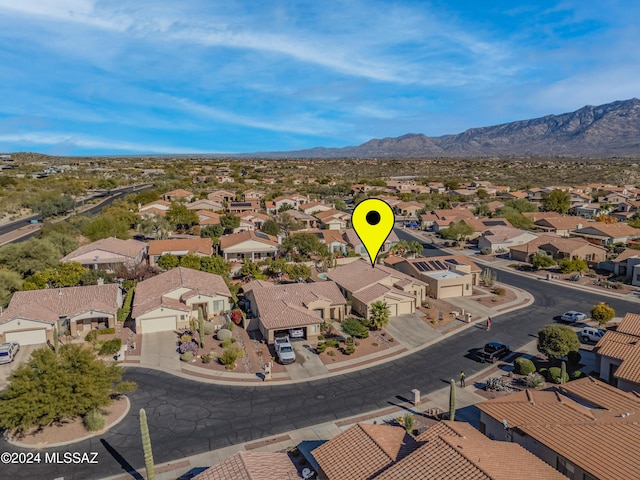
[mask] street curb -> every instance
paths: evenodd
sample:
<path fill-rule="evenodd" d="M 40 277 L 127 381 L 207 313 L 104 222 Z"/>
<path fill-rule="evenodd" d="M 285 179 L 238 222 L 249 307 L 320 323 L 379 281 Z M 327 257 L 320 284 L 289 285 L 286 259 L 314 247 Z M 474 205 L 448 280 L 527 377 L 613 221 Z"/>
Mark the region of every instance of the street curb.
<path fill-rule="evenodd" d="M 97 436 L 101 436 L 122 421 L 130 411 L 131 405 L 129 398 L 124 396 L 127 404 L 126 408 L 122 415 L 111 424 L 100 431 L 87 435 L 83 437 L 68 441 L 43 445 L 41 444 L 32 445 L 12 440 L 7 437 L 4 439 L 10 444 L 22 448 L 38 450 L 70 445 L 89 439 Z"/>

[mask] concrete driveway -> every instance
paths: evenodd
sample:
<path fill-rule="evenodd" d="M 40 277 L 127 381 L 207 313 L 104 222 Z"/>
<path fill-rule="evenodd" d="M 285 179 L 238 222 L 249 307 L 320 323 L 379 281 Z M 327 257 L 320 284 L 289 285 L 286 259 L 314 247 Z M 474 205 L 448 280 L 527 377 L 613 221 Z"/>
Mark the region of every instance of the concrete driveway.
<path fill-rule="evenodd" d="M 295 341 L 291 343 L 296 353 L 296 362 L 285 366 L 286 369 L 292 379 L 297 379 L 310 378 L 329 373 L 329 371 L 306 340 L 304 341 Z"/>
<path fill-rule="evenodd" d="M 424 344 L 441 336 L 441 334 L 421 320 L 421 313 L 414 314 L 406 314 L 390 318 L 389 323 L 384 329 L 390 335 L 398 342 L 410 349 L 415 348 Z"/>
<path fill-rule="evenodd" d="M 172 331 L 168 332 L 161 332 L 147 333 L 142 335 L 142 348 L 140 366 L 152 368 L 158 368 L 164 371 L 171 372 L 181 372 L 179 356 L 177 352 L 178 342 L 177 334 Z"/>
<path fill-rule="evenodd" d="M 25 362 L 30 358 L 32 352 L 40 348 L 47 347 L 43 344 L 38 345 L 31 345 L 21 346 L 20 350 L 17 354 L 15 360 L 11 363 L 4 364 L 0 364 L 0 390 L 4 389 L 7 385 L 7 379 L 10 374 L 16 367 Z"/>

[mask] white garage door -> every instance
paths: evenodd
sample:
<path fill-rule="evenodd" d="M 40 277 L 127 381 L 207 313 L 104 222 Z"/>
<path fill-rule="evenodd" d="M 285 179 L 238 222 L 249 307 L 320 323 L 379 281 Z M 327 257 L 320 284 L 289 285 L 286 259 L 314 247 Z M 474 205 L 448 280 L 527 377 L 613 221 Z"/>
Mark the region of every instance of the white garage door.
<path fill-rule="evenodd" d="M 36 330 L 25 331 L 17 332 L 10 332 L 6 333 L 5 337 L 7 342 L 15 342 L 22 346 L 27 345 L 43 344 L 47 342 L 46 335 L 46 329 L 38 329 Z"/>
<path fill-rule="evenodd" d="M 169 317 L 162 317 L 142 320 L 142 333 L 148 333 L 164 331 L 171 331 L 176 330 L 177 326 L 177 320 L 175 316 Z"/>
<path fill-rule="evenodd" d="M 459 297 L 463 296 L 463 285 L 454 285 L 452 286 L 444 286 L 440 288 L 439 294 L 439 298 L 446 298 Z"/>

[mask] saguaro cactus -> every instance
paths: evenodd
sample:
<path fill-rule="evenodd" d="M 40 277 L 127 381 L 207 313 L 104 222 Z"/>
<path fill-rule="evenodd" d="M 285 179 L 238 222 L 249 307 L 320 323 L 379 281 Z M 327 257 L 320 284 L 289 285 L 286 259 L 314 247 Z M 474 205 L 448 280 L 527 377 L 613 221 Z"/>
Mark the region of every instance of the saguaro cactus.
<path fill-rule="evenodd" d="M 142 440 L 142 444 L 144 453 L 146 474 L 147 480 L 155 480 L 154 463 L 149 432 L 147 421 L 146 412 L 144 409 L 140 409 L 139 417 L 140 419 L 140 428 Z"/>
<path fill-rule="evenodd" d="M 57 327 L 54 327 L 53 335 L 54 337 L 54 351 L 57 358 L 59 351 L 59 339 Z"/>
<path fill-rule="evenodd" d="M 204 348 L 204 317 L 202 307 L 198 308 L 199 330 L 199 338 L 200 348 Z"/>
<path fill-rule="evenodd" d="M 450 383 L 450 388 L 449 411 L 449 420 L 451 421 L 455 421 L 456 399 L 456 389 L 455 380 L 451 378 Z"/>
<path fill-rule="evenodd" d="M 565 378 L 567 374 L 566 371 L 566 365 L 565 361 L 562 361 L 561 366 L 561 370 L 560 379 L 559 383 L 562 384 L 565 382 Z"/>

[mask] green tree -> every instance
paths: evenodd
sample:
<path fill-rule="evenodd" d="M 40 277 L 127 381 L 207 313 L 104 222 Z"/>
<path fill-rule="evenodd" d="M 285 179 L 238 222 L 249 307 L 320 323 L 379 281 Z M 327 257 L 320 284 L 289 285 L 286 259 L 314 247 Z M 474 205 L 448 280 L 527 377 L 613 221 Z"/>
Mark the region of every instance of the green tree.
<path fill-rule="evenodd" d="M 472 235 L 474 231 L 472 227 L 468 225 L 462 220 L 458 222 L 452 222 L 449 227 L 440 231 L 440 234 L 442 238 L 458 241 L 462 240 L 467 239 Z"/>
<path fill-rule="evenodd" d="M 615 317 L 615 310 L 611 307 L 603 302 L 600 302 L 592 308 L 590 313 L 592 318 L 596 321 L 601 325 L 605 324 Z"/>
<path fill-rule="evenodd" d="M 26 290 L 31 290 L 58 287 L 72 287 L 78 285 L 83 275 L 90 270 L 77 262 L 64 262 L 54 267 L 48 268 L 29 277 L 25 280 L 23 288 Z"/>
<path fill-rule="evenodd" d="M 138 231 L 147 237 L 158 240 L 163 239 L 167 239 L 172 229 L 171 225 L 165 217 L 160 215 L 145 215 L 140 222 L 138 227 Z"/>
<path fill-rule="evenodd" d="M 580 343 L 576 332 L 568 326 L 564 325 L 552 324 L 544 327 L 538 333 L 537 350 L 552 359 L 558 359 L 568 355 L 569 352 L 578 351 L 580 347 Z"/>
<path fill-rule="evenodd" d="M 196 270 L 201 270 L 201 261 L 199 256 L 191 254 L 187 254 L 180 258 L 179 264 L 180 266 Z"/>
<path fill-rule="evenodd" d="M 387 326 L 389 322 L 389 310 L 388 306 L 385 302 L 381 301 L 376 301 L 371 304 L 371 311 L 369 316 L 369 320 L 371 327 L 375 330 L 379 330 Z"/>
<path fill-rule="evenodd" d="M 280 227 L 276 221 L 269 219 L 264 222 L 262 226 L 261 231 L 269 235 L 276 236 L 280 233 Z"/>
<path fill-rule="evenodd" d="M 104 238 L 115 237 L 119 239 L 129 239 L 130 237 L 129 231 L 130 225 L 127 220 L 119 220 L 118 218 L 109 216 L 105 214 L 101 214 L 84 226 L 82 233 L 92 241 L 96 241 Z"/>
<path fill-rule="evenodd" d="M 504 218 L 510 222 L 513 227 L 523 229 L 533 229 L 534 225 L 533 221 L 523 215 L 519 211 L 512 207 L 504 206 L 497 211 L 495 216 L 499 218 Z"/>
<path fill-rule="evenodd" d="M 146 475 L 147 480 L 155 480 L 154 463 L 152 448 L 148 426 L 146 412 L 142 407 L 139 412 L 139 417 L 141 436 L 144 455 Z"/>
<path fill-rule="evenodd" d="M 5 307 L 9 304 L 12 294 L 22 288 L 23 281 L 21 276 L 19 273 L 8 270 L 2 266 L 0 269 L 0 307 Z"/>
<path fill-rule="evenodd" d="M 77 344 L 60 345 L 58 357 L 50 348 L 42 348 L 34 351 L 27 362 L 17 367 L 9 377 L 9 385 L 0 394 L 0 428 L 21 432 L 35 426 L 46 426 L 84 415 L 93 408 L 101 408 L 110 405 L 113 395 L 131 387 L 130 382 L 121 382 L 121 368 L 115 363 L 108 364 L 97 358 L 92 351 Z"/>
<path fill-rule="evenodd" d="M 513 209 L 520 213 L 530 212 L 534 212 L 538 211 L 538 205 L 525 199 L 511 199 L 504 202 L 505 206 Z"/>
<path fill-rule="evenodd" d="M 78 243 L 75 237 L 71 235 L 60 232 L 56 232 L 54 231 L 42 237 L 54 245 L 59 251 L 61 256 L 65 256 L 72 252 L 78 248 Z M 67 223 L 65 222 L 58 222 L 61 223 Z"/>
<path fill-rule="evenodd" d="M 543 251 L 539 250 L 531 256 L 531 263 L 535 269 L 545 268 L 554 265 L 557 263 L 552 256 Z"/>
<path fill-rule="evenodd" d="M 487 217 L 491 215 L 491 210 L 489 206 L 485 203 L 480 203 L 480 204 L 476 206 L 473 210 L 474 215 Z"/>
<path fill-rule="evenodd" d="M 201 229 L 200 236 L 204 238 L 217 238 L 221 237 L 224 233 L 224 227 L 218 223 L 213 225 L 208 225 Z"/>
<path fill-rule="evenodd" d="M 240 275 L 246 278 L 256 278 L 262 275 L 262 271 L 258 265 L 249 259 L 246 259 L 243 264 L 240 270 Z"/>
<path fill-rule="evenodd" d="M 177 229 L 185 230 L 198 223 L 199 219 L 195 211 L 188 209 L 184 204 L 173 202 L 166 214 L 166 218 L 170 225 L 171 225 Z"/>
<path fill-rule="evenodd" d="M 168 253 L 162 255 L 157 262 L 158 267 L 164 270 L 169 270 L 178 266 L 180 262 L 178 257 L 172 254 Z"/>
<path fill-rule="evenodd" d="M 287 267 L 287 263 L 285 259 L 280 258 L 276 260 L 270 259 L 267 260 L 267 268 L 265 271 L 266 274 L 272 277 L 278 278 L 278 280 L 281 280 L 282 274 L 286 272 Z"/>
<path fill-rule="evenodd" d="M 279 225 L 280 231 L 285 237 L 289 236 L 290 232 L 302 229 L 304 225 L 293 218 L 289 213 L 285 212 L 280 212 L 274 216 L 274 221 Z"/>
<path fill-rule="evenodd" d="M 334 208 L 338 210 L 345 210 L 347 207 L 345 202 L 341 199 L 337 199 L 334 203 Z"/>
<path fill-rule="evenodd" d="M 98 285 L 98 279 L 102 279 L 106 283 L 113 283 L 114 275 L 103 270 L 88 269 L 86 272 L 81 275 L 78 284 L 82 286 L 93 285 Z"/>
<path fill-rule="evenodd" d="M 577 258 L 573 259 L 563 258 L 559 262 L 560 269 L 562 273 L 581 272 L 586 272 L 588 269 L 588 265 L 586 261 L 582 259 Z"/>
<path fill-rule="evenodd" d="M 31 239 L 15 244 L 10 244 L 0 247 L 0 266 L 4 266 L 6 269 L 17 272 L 24 277 L 54 266 L 58 264 L 58 260 L 61 258 L 60 253 L 56 247 L 50 242 L 46 240 Z"/>
<path fill-rule="evenodd" d="M 232 214 L 227 214 L 220 217 L 220 223 L 226 232 L 232 231 L 240 226 L 240 218 Z"/>
<path fill-rule="evenodd" d="M 321 253 L 323 245 L 315 234 L 305 232 L 292 235 L 284 239 L 282 243 L 281 250 L 282 254 L 292 254 L 297 259 L 305 260 L 309 258 L 309 255 Z"/>
<path fill-rule="evenodd" d="M 305 264 L 297 263 L 287 264 L 286 271 L 289 277 L 293 280 L 300 280 L 305 281 L 311 277 L 312 273 L 311 268 Z"/>
<path fill-rule="evenodd" d="M 223 257 L 214 255 L 209 257 L 200 257 L 200 270 L 210 273 L 217 274 L 217 275 L 226 276 L 230 270 L 230 264 Z"/>
<path fill-rule="evenodd" d="M 562 190 L 557 189 L 547 193 L 543 194 L 542 199 L 542 204 L 545 211 L 554 211 L 560 213 L 567 213 L 570 207 L 571 201 L 571 197 L 569 193 Z"/>

